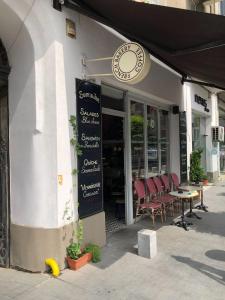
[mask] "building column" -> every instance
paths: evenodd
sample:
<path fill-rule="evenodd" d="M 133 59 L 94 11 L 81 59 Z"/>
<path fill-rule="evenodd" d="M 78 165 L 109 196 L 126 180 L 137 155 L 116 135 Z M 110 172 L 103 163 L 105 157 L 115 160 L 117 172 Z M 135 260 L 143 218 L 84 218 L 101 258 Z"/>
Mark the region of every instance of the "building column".
<path fill-rule="evenodd" d="M 219 143 L 217 142 L 213 142 L 212 139 L 212 126 L 218 126 L 219 124 L 218 100 L 217 94 L 215 93 L 211 93 L 209 107 L 211 113 L 210 117 L 206 119 L 206 149 L 207 169 L 207 173 L 209 177 L 210 180 L 214 181 L 218 178 L 220 169 L 219 160 Z"/>
<path fill-rule="evenodd" d="M 187 135 L 187 171 L 188 179 L 189 181 L 190 162 L 190 156 L 192 152 L 192 114 L 191 95 L 191 85 L 188 83 L 184 83 L 183 86 L 183 100 L 182 104 L 180 108 L 181 111 L 185 111 L 186 113 L 186 117 Z"/>

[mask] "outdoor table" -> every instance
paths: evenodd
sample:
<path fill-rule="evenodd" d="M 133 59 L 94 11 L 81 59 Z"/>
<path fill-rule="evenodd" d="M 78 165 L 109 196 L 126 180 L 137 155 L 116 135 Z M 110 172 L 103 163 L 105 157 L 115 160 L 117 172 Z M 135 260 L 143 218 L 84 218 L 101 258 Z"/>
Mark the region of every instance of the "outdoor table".
<path fill-rule="evenodd" d="M 194 208 L 201 210 L 202 210 L 206 212 L 208 212 L 207 208 L 208 208 L 205 204 L 204 206 L 203 199 L 203 192 L 204 190 L 203 185 L 187 185 L 185 186 L 179 186 L 179 190 L 188 191 L 199 191 L 200 193 L 200 199 L 201 203 Z"/>
<path fill-rule="evenodd" d="M 186 231 L 188 230 L 188 226 L 192 225 L 194 225 L 186 220 L 185 221 L 184 208 L 184 200 L 188 199 L 190 202 L 190 206 L 192 214 L 193 214 L 192 209 L 192 202 L 193 198 L 197 196 L 198 195 L 197 191 L 193 190 L 195 191 L 189 192 L 185 191 L 181 193 L 180 193 L 177 191 L 170 192 L 169 194 L 180 199 L 182 202 L 182 211 L 181 220 L 180 220 L 176 222 L 175 221 L 175 225 L 179 227 L 183 227 Z"/>

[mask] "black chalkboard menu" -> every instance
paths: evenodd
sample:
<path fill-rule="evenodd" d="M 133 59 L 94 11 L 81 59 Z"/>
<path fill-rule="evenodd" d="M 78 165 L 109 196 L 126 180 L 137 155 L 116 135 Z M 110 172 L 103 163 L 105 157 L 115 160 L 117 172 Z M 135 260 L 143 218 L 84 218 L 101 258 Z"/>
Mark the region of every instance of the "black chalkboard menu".
<path fill-rule="evenodd" d="M 102 147 L 101 124 L 101 88 L 100 86 L 84 80 L 76 79 L 77 118 L 77 124 L 78 142 L 80 145 L 82 151 L 82 155 L 78 156 L 78 185 L 79 217 L 82 218 L 101 212 L 103 209 L 102 176 Z"/>
<path fill-rule="evenodd" d="M 186 182 L 187 180 L 187 137 L 186 118 L 186 112 L 180 112 L 179 117 L 179 127 L 180 145 L 180 174 L 181 182 Z"/>

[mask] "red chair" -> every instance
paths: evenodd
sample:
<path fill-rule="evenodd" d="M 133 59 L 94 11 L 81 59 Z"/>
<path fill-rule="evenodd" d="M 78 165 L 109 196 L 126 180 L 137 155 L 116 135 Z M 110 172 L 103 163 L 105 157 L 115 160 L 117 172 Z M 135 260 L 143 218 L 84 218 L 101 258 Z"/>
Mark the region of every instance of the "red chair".
<path fill-rule="evenodd" d="M 173 189 L 175 190 L 179 190 L 178 189 L 180 185 L 179 179 L 177 175 L 174 173 L 172 173 L 170 174 L 173 185 Z"/>
<path fill-rule="evenodd" d="M 170 210 L 172 217 L 174 214 L 174 203 L 176 199 L 176 198 L 172 196 L 167 193 L 164 194 L 163 186 L 161 181 L 159 177 L 153 177 L 153 181 L 156 187 L 158 194 L 164 203 L 166 209 Z"/>
<path fill-rule="evenodd" d="M 166 222 L 166 206 L 163 200 L 163 198 L 158 196 L 158 193 L 152 178 L 148 178 L 147 180 L 146 178 L 146 184 L 148 191 L 149 198 L 152 202 L 161 203 L 163 208 L 164 218 Z"/>
<path fill-rule="evenodd" d="M 171 191 L 171 188 L 168 176 L 166 175 L 161 175 L 160 178 L 163 184 L 164 188 L 164 189 L 167 193 Z"/>
<path fill-rule="evenodd" d="M 138 199 L 137 198 L 136 207 L 136 214 L 135 221 L 137 217 L 137 216 L 142 214 L 149 213 L 152 219 L 153 223 L 153 226 L 155 223 L 155 216 L 160 215 L 161 217 L 161 222 L 163 222 L 163 211 L 161 203 L 151 202 L 147 202 L 147 197 L 145 188 L 144 183 L 140 180 L 135 180 L 134 184 L 134 188 Z"/>
<path fill-rule="evenodd" d="M 164 189 L 168 194 L 171 190 L 171 186 L 169 181 L 169 177 L 165 174 L 160 176 L 162 182 L 164 186 Z M 176 210 L 178 213 L 181 209 L 181 200 L 177 199 L 174 202 L 174 208 L 176 208 Z M 177 188 L 179 185 L 179 180 L 178 178 L 175 173 L 176 178 L 177 177 L 178 181 L 178 185 Z M 176 179 L 175 177 L 175 182 L 177 183 Z"/>

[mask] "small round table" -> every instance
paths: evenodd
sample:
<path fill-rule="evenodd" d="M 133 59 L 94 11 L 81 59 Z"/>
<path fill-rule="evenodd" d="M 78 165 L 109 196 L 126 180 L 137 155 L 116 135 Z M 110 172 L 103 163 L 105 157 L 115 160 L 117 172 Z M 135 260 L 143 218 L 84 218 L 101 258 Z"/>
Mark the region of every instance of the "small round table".
<path fill-rule="evenodd" d="M 183 191 L 185 192 L 180 193 L 177 191 L 170 192 L 169 194 L 181 200 L 182 202 L 182 211 L 181 220 L 180 220 L 176 222 L 175 221 L 175 225 L 179 227 L 183 227 L 186 231 L 188 230 L 188 226 L 193 225 L 193 224 L 189 222 L 185 219 L 184 210 L 184 200 L 188 199 L 190 202 L 190 207 L 191 211 L 190 211 L 193 215 L 192 208 L 192 201 L 194 197 L 198 196 L 198 192 L 196 190 L 191 192 Z"/>
<path fill-rule="evenodd" d="M 204 206 L 203 199 L 203 192 L 204 190 L 203 185 L 196 185 L 198 186 L 192 185 L 189 185 L 185 186 L 179 186 L 179 190 L 187 191 L 191 192 L 189 191 L 196 191 L 200 192 L 200 199 L 201 203 L 194 208 L 201 210 L 202 210 L 206 212 L 208 212 L 207 208 L 208 208 L 205 204 Z"/>

